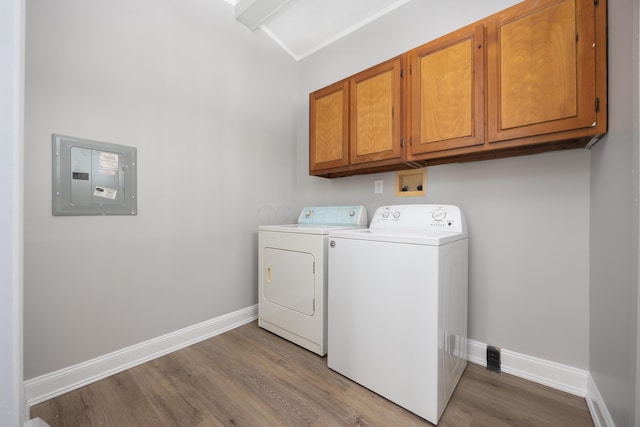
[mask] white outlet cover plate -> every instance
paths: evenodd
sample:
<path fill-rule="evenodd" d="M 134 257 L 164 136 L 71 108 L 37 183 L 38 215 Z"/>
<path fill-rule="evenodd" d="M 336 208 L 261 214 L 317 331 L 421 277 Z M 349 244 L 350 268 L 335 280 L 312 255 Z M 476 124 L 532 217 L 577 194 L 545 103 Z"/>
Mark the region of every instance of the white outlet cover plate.
<path fill-rule="evenodd" d="M 382 194 L 383 192 L 383 180 L 375 180 L 374 183 L 374 193 L 377 194 Z"/>

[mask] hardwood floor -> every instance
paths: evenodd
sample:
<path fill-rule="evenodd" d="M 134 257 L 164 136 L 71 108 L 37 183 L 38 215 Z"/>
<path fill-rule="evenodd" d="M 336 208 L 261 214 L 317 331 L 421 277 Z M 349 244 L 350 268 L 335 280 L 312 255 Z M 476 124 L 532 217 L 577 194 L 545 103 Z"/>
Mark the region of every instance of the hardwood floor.
<path fill-rule="evenodd" d="M 344 426 L 430 426 L 428 422 L 327 368 L 326 360 L 258 327 L 256 321 L 241 327 L 42 403 L 31 408 L 31 417 L 39 417 L 53 427 L 132 426 Z M 555 426 L 593 426 L 585 400 L 572 395 L 505 374 L 496 374 L 470 362 L 438 426 Z"/>

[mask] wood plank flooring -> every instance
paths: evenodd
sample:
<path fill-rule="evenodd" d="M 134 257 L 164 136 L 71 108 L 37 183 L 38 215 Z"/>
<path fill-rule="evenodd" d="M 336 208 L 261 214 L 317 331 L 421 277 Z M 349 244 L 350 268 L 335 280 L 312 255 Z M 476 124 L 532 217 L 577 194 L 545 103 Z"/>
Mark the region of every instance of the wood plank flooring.
<path fill-rule="evenodd" d="M 327 368 L 326 360 L 258 327 L 256 321 L 32 407 L 30 416 L 39 417 L 53 427 L 132 426 L 349 426 L 430 426 L 428 422 Z M 505 374 L 497 374 L 470 362 L 438 425 L 455 427 L 470 426 L 554 426 L 593 426 L 585 400 L 580 398 Z"/>

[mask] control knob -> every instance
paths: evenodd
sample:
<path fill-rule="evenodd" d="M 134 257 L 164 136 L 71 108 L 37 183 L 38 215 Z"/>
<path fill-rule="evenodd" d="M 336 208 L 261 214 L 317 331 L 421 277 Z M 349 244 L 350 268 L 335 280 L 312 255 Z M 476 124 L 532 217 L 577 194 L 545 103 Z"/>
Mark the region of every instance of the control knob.
<path fill-rule="evenodd" d="M 441 207 L 437 207 L 432 213 L 432 216 L 433 220 L 440 222 L 446 218 L 447 213 L 445 209 Z"/>

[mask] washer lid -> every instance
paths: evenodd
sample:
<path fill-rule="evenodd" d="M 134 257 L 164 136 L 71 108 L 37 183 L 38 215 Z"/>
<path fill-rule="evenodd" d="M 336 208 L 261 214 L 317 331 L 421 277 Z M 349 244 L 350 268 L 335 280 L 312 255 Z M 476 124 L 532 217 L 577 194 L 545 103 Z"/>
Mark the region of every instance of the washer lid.
<path fill-rule="evenodd" d="M 359 240 L 382 242 L 401 243 L 432 246 L 441 246 L 445 244 L 469 238 L 466 232 L 462 233 L 454 232 L 441 231 L 426 233 L 383 231 L 379 231 L 371 229 L 352 229 L 350 230 L 337 230 L 331 232 L 329 238 Z"/>

